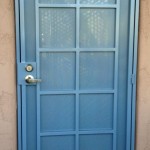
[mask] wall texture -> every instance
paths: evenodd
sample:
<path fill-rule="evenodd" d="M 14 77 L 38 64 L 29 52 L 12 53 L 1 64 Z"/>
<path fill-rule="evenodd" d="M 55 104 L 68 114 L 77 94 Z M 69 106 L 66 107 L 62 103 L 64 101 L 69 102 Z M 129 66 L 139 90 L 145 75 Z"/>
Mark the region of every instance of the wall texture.
<path fill-rule="evenodd" d="M 16 98 L 15 63 L 15 35 L 14 31 L 15 27 L 14 22 L 14 0 L 0 0 L 0 150 L 16 150 Z M 137 99 L 137 122 L 136 145 L 136 150 L 150 150 L 150 0 L 140 0 L 141 5 L 140 6 L 140 12 L 139 45 L 139 51 L 138 74 L 138 78 Z"/>
<path fill-rule="evenodd" d="M 137 142 L 136 140 L 137 150 L 150 150 L 150 0 L 140 0 L 140 15 L 139 42 L 139 51 L 138 70 L 138 77 L 137 104 Z"/>
<path fill-rule="evenodd" d="M 14 0 L 0 0 L 0 150 L 16 150 L 16 91 L 15 72 L 15 47 L 14 20 Z"/>

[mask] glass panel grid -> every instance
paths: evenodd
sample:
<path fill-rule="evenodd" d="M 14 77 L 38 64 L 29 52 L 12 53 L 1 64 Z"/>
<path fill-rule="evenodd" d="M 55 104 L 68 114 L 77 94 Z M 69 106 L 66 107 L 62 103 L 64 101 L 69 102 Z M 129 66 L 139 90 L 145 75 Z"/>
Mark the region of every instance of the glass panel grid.
<path fill-rule="evenodd" d="M 78 108 L 79 106 L 79 101 L 78 103 L 79 97 L 79 90 L 78 92 L 79 88 L 79 72 L 77 72 L 76 75 L 77 75 L 76 78 L 78 81 L 76 81 L 76 93 L 77 91 L 76 95 L 76 99 L 77 97 L 76 102 L 76 113 L 77 111 L 76 116 L 77 117 L 76 119 L 76 121 L 78 117 L 77 116 L 78 114 L 79 116 L 79 112 L 80 113 L 78 109 L 80 108 Z M 78 66 L 79 69 L 79 56 L 80 54 L 78 50 L 77 49 L 75 50 L 76 52 L 76 57 L 77 55 L 76 60 L 76 68 Z M 78 142 L 79 137 L 80 133 L 76 133 L 75 136 L 76 134 L 76 143 L 77 141 L 76 146 L 77 146 L 76 150 L 78 150 L 79 143 Z M 77 23 L 76 24 L 76 29 L 80 30 L 79 29 L 79 22 L 80 24 L 79 18 L 81 17 L 77 16 L 76 19 Z M 78 6 L 76 9 L 77 15 L 79 14 L 81 9 L 80 10 Z M 76 131 L 78 131 L 79 122 L 77 122 L 76 127 Z M 77 47 L 78 49 L 79 42 L 78 40 L 78 43 L 76 38 L 76 42 L 77 42 L 76 45 L 76 49 Z M 76 31 L 76 36 L 78 33 L 77 32 L 79 31 Z M 79 36 L 75 37 L 78 38 L 78 37 Z M 86 52 L 86 49 L 85 50 Z"/>

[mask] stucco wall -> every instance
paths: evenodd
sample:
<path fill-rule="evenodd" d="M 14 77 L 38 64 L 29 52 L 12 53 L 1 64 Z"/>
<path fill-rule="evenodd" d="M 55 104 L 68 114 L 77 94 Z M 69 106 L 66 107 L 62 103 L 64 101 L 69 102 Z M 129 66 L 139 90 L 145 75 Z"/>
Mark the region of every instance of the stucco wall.
<path fill-rule="evenodd" d="M 0 0 L 0 150 L 16 150 L 16 92 L 15 73 L 15 46 L 14 25 L 14 0 Z"/>
<path fill-rule="evenodd" d="M 137 103 L 137 150 L 150 150 L 150 0 L 141 0 L 140 5 L 140 18 L 139 46 L 139 51 L 138 70 L 138 83 L 137 98 L 138 96 Z"/>
<path fill-rule="evenodd" d="M 16 150 L 16 98 L 15 65 L 15 50 L 14 17 L 14 0 L 0 0 L 0 150 Z M 141 0 L 140 11 L 140 18 L 139 51 L 138 74 L 137 103 L 137 119 L 136 150 L 150 150 L 150 0 Z"/>

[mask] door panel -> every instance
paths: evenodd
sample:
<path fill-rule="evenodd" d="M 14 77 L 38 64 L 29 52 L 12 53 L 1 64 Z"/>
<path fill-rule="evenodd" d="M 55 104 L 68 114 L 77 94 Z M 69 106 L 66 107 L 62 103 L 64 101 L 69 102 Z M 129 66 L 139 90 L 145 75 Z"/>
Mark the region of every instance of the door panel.
<path fill-rule="evenodd" d="M 21 66 L 36 63 L 36 67 L 30 72 L 18 70 L 19 78 L 24 78 L 26 74 L 34 75 L 34 77 L 42 79 L 42 82 L 35 84 L 19 83 L 22 95 L 22 125 L 22 150 L 101 150 L 128 150 L 127 137 L 130 134 L 127 129 L 131 124 L 127 120 L 129 116 L 128 99 L 128 94 L 127 90 L 129 86 L 128 83 L 129 78 L 128 73 L 129 60 L 131 48 L 129 48 L 130 40 L 130 31 L 131 26 L 130 17 L 130 9 L 132 1 L 128 0 L 75 0 L 20 0 L 21 57 Z"/>
<path fill-rule="evenodd" d="M 41 114 L 41 130 L 42 132 L 51 131 L 74 131 L 75 129 L 75 95 L 43 95 L 45 96 L 41 96 L 41 106 L 40 110 Z M 47 115 L 48 114 L 50 115 Z"/>
<path fill-rule="evenodd" d="M 102 134 L 98 135 L 80 135 L 80 145 L 79 149 L 84 150 L 97 150 L 101 149 L 106 150 L 111 150 L 113 146 L 112 142 L 113 140 L 113 138 L 111 134 Z"/>
<path fill-rule="evenodd" d="M 80 122 L 79 129 L 82 130 L 94 130 L 109 129 L 113 129 L 113 108 L 114 98 L 113 94 L 81 94 L 80 97 L 79 107 L 80 111 L 80 115 L 79 122 Z M 97 115 L 98 114 L 100 115 Z"/>
<path fill-rule="evenodd" d="M 60 150 L 68 148 L 66 149 L 71 150 L 75 150 L 75 137 L 70 135 L 66 136 L 62 135 L 64 136 L 59 136 L 43 137 L 41 139 L 41 149 L 44 150 L 48 150 L 53 149 L 51 150 L 55 149 Z"/>

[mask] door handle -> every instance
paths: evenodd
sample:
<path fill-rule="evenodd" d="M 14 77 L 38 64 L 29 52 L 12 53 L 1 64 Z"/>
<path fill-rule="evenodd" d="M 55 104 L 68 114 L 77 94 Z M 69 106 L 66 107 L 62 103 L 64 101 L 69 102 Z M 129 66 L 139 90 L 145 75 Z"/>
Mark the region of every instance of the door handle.
<path fill-rule="evenodd" d="M 37 83 L 43 81 L 40 79 L 36 79 L 31 75 L 27 75 L 25 78 L 26 83 L 30 83 L 29 84 L 33 83 Z"/>

